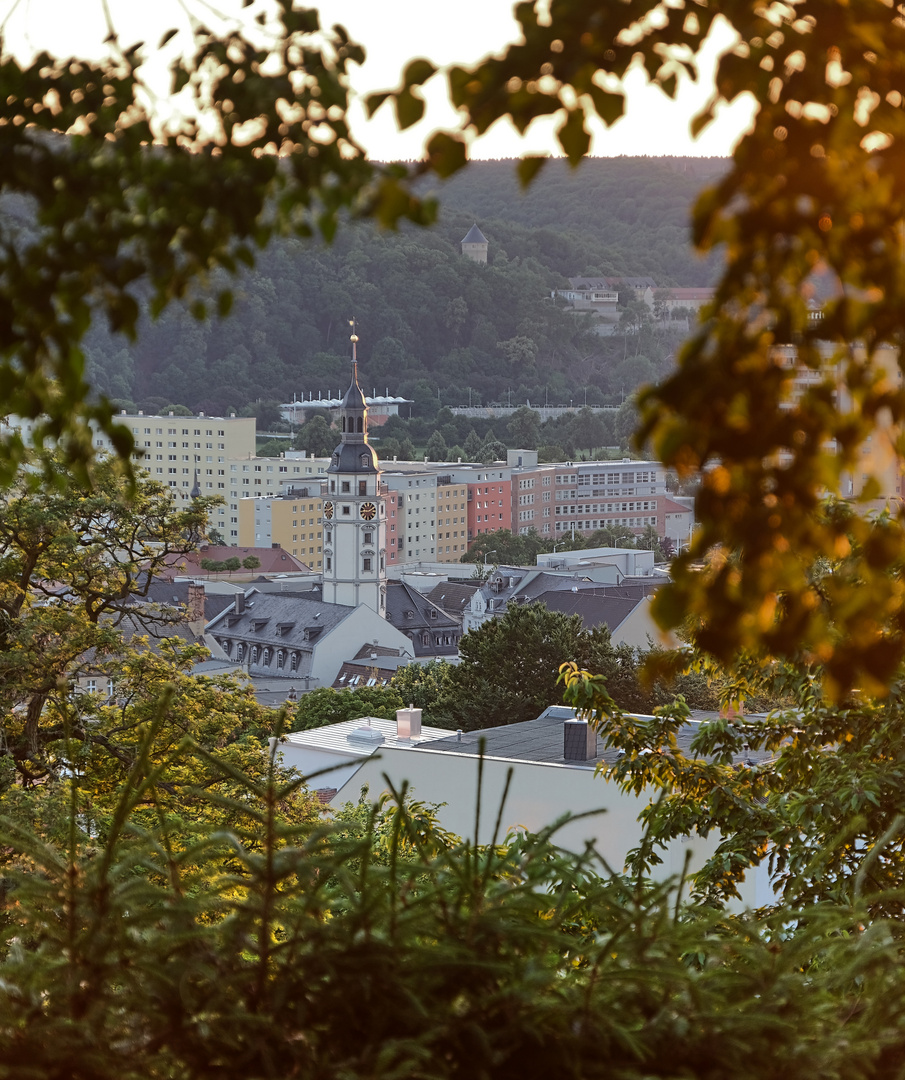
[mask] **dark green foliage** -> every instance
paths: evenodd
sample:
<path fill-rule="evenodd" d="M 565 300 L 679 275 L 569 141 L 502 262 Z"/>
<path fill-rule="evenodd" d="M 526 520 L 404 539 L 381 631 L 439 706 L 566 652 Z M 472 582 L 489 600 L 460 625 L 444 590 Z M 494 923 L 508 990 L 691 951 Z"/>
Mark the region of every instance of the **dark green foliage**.
<path fill-rule="evenodd" d="M 404 702 L 394 686 L 380 687 L 361 686 L 354 689 L 335 690 L 329 687 L 321 687 L 302 695 L 290 724 L 288 731 L 306 730 L 367 716 L 373 716 L 388 719 L 394 719 L 396 710 L 403 707 Z"/>
<path fill-rule="evenodd" d="M 53 850 L 5 822 L 1 839 L 38 871 L 7 878 L 0 971 L 0 1076 L 89 1080 L 144 1080 L 148 1077 L 208 1078 L 369 1077 L 671 1078 L 682 1076 L 817 1080 L 899 1077 L 904 986 L 895 926 L 878 923 L 859 931 L 860 907 L 813 906 L 800 916 L 728 918 L 721 912 L 683 909 L 669 887 L 646 888 L 610 875 L 590 853 L 578 857 L 556 850 L 550 834 L 514 836 L 483 849 L 442 832 L 430 807 L 393 800 L 380 809 L 348 806 L 334 825 L 289 825 L 280 811 L 293 786 L 274 780 L 246 784 L 233 833 L 215 832 L 192 852 L 191 866 L 167 829 L 135 830 L 126 826 L 134 800 L 154 782 L 137 778 L 137 792 L 126 787 L 107 842 L 96 851 L 73 822 L 69 845 Z"/>

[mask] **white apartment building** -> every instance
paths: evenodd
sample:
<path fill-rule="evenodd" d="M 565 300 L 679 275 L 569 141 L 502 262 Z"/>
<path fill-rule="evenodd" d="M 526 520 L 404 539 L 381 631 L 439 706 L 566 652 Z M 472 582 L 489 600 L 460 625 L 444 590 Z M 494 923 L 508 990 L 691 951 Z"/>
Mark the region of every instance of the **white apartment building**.
<path fill-rule="evenodd" d="M 437 472 L 418 470 L 383 471 L 381 478 L 388 491 L 397 492 L 396 535 L 398 551 L 397 564 L 436 559 L 437 501 L 438 474 L 442 466 L 436 465 Z"/>

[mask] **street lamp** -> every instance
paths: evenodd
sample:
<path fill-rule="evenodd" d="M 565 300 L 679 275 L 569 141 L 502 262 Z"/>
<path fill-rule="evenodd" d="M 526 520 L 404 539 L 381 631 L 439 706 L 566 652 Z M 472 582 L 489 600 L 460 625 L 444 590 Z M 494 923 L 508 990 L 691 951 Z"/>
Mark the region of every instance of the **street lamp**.
<path fill-rule="evenodd" d="M 484 554 L 484 564 L 485 568 L 486 568 L 489 555 L 494 555 L 498 552 L 494 549 Z"/>

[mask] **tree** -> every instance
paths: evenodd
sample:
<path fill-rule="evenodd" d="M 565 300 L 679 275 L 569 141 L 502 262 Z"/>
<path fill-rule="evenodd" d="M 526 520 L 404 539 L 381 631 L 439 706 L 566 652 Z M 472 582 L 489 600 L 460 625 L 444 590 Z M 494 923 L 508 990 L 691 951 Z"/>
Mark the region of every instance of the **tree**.
<path fill-rule="evenodd" d="M 391 682 L 392 687 L 406 704 L 423 710 L 423 723 L 433 726 L 455 727 L 455 684 L 453 676 L 454 665 L 445 660 L 433 660 L 425 664 L 411 664 L 398 668 Z"/>
<path fill-rule="evenodd" d="M 426 448 L 426 455 L 431 461 L 445 460 L 448 450 L 447 444 L 443 436 L 440 431 L 435 430 L 428 441 Z"/>
<path fill-rule="evenodd" d="M 461 727 L 489 727 L 520 722 L 534 718 L 561 697 L 557 687 L 560 666 L 565 656 L 583 668 L 598 672 L 613 696 L 627 708 L 641 709 L 645 701 L 635 676 L 635 656 L 627 646 L 613 647 L 606 627 L 583 631 L 581 617 L 550 611 L 541 603 L 523 604 L 510 601 L 504 614 L 463 635 L 459 644 L 461 661 L 452 672 L 456 705 Z"/>
<path fill-rule="evenodd" d="M 471 428 L 464 442 L 464 449 L 467 456 L 468 460 L 476 460 L 481 451 L 482 441 L 473 428 Z"/>
<path fill-rule="evenodd" d="M 881 424 L 905 420 L 905 404 L 889 371 L 887 344 L 898 344 L 905 331 L 905 283 L 900 274 L 905 187 L 896 152 L 905 132 L 896 86 L 905 53 L 905 30 L 895 8 L 869 2 L 824 4 L 802 16 L 798 6 L 752 10 L 744 4 L 706 4 L 689 20 L 679 6 L 662 14 L 653 0 L 632 6 L 589 7 L 578 0 L 562 0 L 549 20 L 545 9 L 520 7 L 521 40 L 470 70 L 454 66 L 445 75 L 467 137 L 508 115 L 522 131 L 537 117 L 559 113 L 558 139 L 573 165 L 590 147 L 584 119 L 594 113 L 609 125 L 622 114 L 625 73 L 640 62 L 650 80 L 674 97 L 680 72 L 695 73 L 696 60 L 717 18 L 726 18 L 741 40 L 719 60 L 712 96 L 692 125 L 696 133 L 712 122 L 718 106 L 750 91 L 758 104 L 753 126 L 738 143 L 728 173 L 698 199 L 691 224 L 698 251 L 727 253 L 711 313 L 681 350 L 677 372 L 641 397 L 642 439 L 684 478 L 701 471 L 704 478 L 694 541 L 673 563 L 671 580 L 658 595 L 654 609 L 663 627 L 676 627 L 692 615 L 692 640 L 722 660 L 759 648 L 781 657 L 796 657 L 803 647 L 826 659 L 829 691 L 840 697 L 852 686 L 883 694 L 905 652 L 905 591 L 890 598 L 887 573 L 905 544 L 902 520 L 890 519 L 880 557 L 864 517 L 842 531 L 838 522 L 817 519 L 813 511 L 824 491 L 841 492 L 847 471 L 862 471 L 863 449 Z M 810 554 L 832 558 L 855 534 L 866 557 L 826 604 L 816 603 L 808 568 Z M 775 346 L 795 344 L 797 363 L 818 372 L 831 365 L 833 386 L 815 386 L 789 402 L 789 370 L 779 362 Z M 837 283 L 816 321 L 809 307 L 818 266 Z M 544 163 L 534 156 L 519 166 L 526 183 Z M 410 84 L 373 102 L 405 100 Z M 699 560 L 715 552 L 707 573 L 698 572 Z M 423 80 L 436 74 L 432 66 L 413 68 Z M 828 62 L 801 63 L 816 49 Z M 861 497 L 868 504 L 877 489 L 868 482 Z M 847 394 L 855 404 L 851 410 L 835 407 Z"/>
<path fill-rule="evenodd" d="M 93 491 L 72 483 L 64 490 L 35 487 L 31 474 L 23 473 L 2 495 L 0 533 L 0 723 L 24 715 L 24 724 L 0 740 L 0 756 L 11 754 L 18 773 L 32 781 L 47 774 L 50 765 L 40 724 L 45 705 L 89 653 L 95 661 L 119 646 L 119 625 L 172 623 L 177 614 L 145 603 L 152 582 L 174 557 L 194 551 L 204 529 L 212 500 L 199 497 L 186 509 L 176 509 L 168 490 L 139 472 L 133 490 L 125 490 L 116 462 L 100 458 L 95 466 Z"/>
<path fill-rule="evenodd" d="M 238 556 L 232 556 L 223 561 L 222 566 L 223 569 L 231 574 L 240 569 L 242 564 Z"/>
<path fill-rule="evenodd" d="M 541 424 L 538 412 L 524 405 L 516 410 L 508 421 L 507 428 L 510 443 L 514 447 L 530 449 L 536 449 L 539 440 Z"/>
<path fill-rule="evenodd" d="M 257 556 L 249 555 L 244 558 L 241 563 L 242 567 L 251 571 L 260 568 L 261 562 Z"/>
<path fill-rule="evenodd" d="M 300 699 L 290 731 L 312 729 L 366 716 L 373 716 L 389 719 L 394 719 L 396 710 L 405 706 L 395 686 L 373 687 L 362 686 L 354 689 L 335 690 L 329 687 L 320 687 L 303 695 Z"/>
<path fill-rule="evenodd" d="M 254 250 L 278 232 L 332 235 L 341 212 L 353 206 L 390 224 L 402 216 L 425 222 L 432 210 L 402 191 L 400 170 L 371 164 L 351 136 L 345 119 L 347 66 L 364 55 L 339 27 L 323 35 L 316 12 L 295 10 L 292 0 L 278 0 L 260 23 L 218 17 L 192 0 L 169 67 L 170 88 L 153 84 L 154 51 L 122 43 L 112 22 L 102 59 L 70 62 L 40 53 L 23 63 L 6 51 L 0 57 L 5 191 L 28 207 L 25 224 L 11 215 L 3 220 L 0 250 L 3 308 L 18 315 L 5 321 L 0 356 L 5 411 L 38 421 L 34 439 L 53 438 L 83 480 L 92 455 L 91 419 L 109 434 L 123 456 L 132 450 L 126 431 L 113 422 L 109 405 L 91 401 L 82 366 L 81 341 L 95 311 L 115 330 L 134 337 L 140 312 L 133 292 L 139 278 L 153 314 L 159 314 L 172 299 L 189 295 L 198 316 L 206 305 L 191 289 L 198 276 L 254 263 Z M 0 480 L 9 481 L 23 458 L 24 442 L 13 432 L 0 441 Z M 215 306 L 226 314 L 232 297 L 221 287 Z M 439 136 L 435 145 L 442 158 L 449 143 Z M 366 206 L 361 193 L 371 184 Z M 82 196 L 90 188 L 90 206 Z"/>
<path fill-rule="evenodd" d="M 295 448 L 316 457 L 329 457 L 335 448 L 338 438 L 337 434 L 323 417 L 318 415 L 306 422 L 300 429 L 295 440 Z"/>

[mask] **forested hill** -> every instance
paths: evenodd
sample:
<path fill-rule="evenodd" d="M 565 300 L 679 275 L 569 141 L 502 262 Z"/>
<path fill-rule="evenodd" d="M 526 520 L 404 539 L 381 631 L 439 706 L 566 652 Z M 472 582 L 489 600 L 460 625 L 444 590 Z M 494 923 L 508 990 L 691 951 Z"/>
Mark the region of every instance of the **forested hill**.
<path fill-rule="evenodd" d="M 689 211 L 700 190 L 718 180 L 728 168 L 727 158 L 674 158 L 624 157 L 585 159 L 573 170 L 564 159 L 549 160 L 526 189 L 520 186 L 512 160 L 474 162 L 434 191 L 441 203 L 441 223 L 460 213 L 473 218 L 489 238 L 496 228 L 500 240 L 511 240 L 503 223 L 516 223 L 535 231 L 536 252 L 547 247 L 547 263 L 568 276 L 593 270 L 605 275 L 627 274 L 652 276 L 661 285 L 702 286 L 714 284 L 716 261 L 697 258 L 689 244 Z M 557 258 L 554 237 L 569 232 L 585 253 L 587 265 L 578 269 Z M 572 258 L 573 252 L 564 248 L 563 255 Z"/>
<path fill-rule="evenodd" d="M 357 317 L 364 385 L 415 399 L 417 413 L 427 417 L 438 405 L 501 400 L 566 403 L 571 400 L 617 404 L 640 384 L 661 376 L 671 365 L 680 335 L 676 328 L 632 317 L 613 336 L 598 336 L 586 315 L 577 314 L 551 295 L 570 275 L 647 275 L 666 288 L 710 283 L 714 270 L 695 257 L 689 243 L 689 211 L 696 194 L 724 168 L 724 162 L 645 159 L 588 160 L 574 171 L 561 161 L 549 162 L 526 193 L 520 193 L 512 161 L 476 163 L 439 189 L 442 208 L 438 223 L 428 231 L 411 227 L 392 235 L 365 223 L 344 225 L 331 248 L 295 240 L 276 241 L 260 254 L 257 266 L 234 281 L 235 303 L 230 318 L 199 323 L 175 304 L 156 322 L 145 319 L 135 345 L 94 326 L 85 342 L 88 375 L 97 389 L 123 406 L 152 410 L 175 404 L 216 414 L 231 408 L 263 412 L 257 403 L 342 391 L 348 377 L 349 317 Z M 489 266 L 477 265 L 462 256 L 459 242 L 475 220 L 489 239 Z"/>

